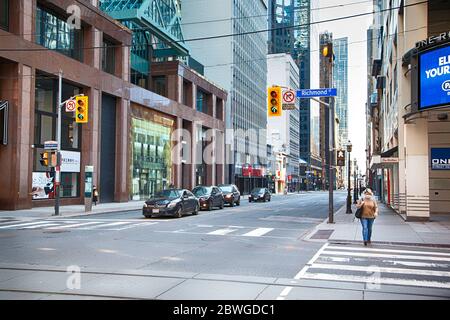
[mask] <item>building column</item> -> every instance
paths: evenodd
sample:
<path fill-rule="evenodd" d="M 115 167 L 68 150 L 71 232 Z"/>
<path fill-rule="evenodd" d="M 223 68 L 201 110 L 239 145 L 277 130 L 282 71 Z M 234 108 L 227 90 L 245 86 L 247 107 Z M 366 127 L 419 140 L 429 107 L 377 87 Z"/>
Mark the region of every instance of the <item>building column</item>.
<path fill-rule="evenodd" d="M 215 153 L 216 159 L 215 157 L 216 175 L 215 173 L 216 181 L 216 185 L 224 184 L 225 182 L 225 136 L 224 132 L 217 130 L 216 129 L 215 149 Z"/>
<path fill-rule="evenodd" d="M 216 136 L 215 129 L 208 129 L 207 132 L 207 138 L 208 144 L 205 149 L 205 154 L 202 154 L 202 157 L 207 157 L 205 158 L 206 164 L 206 184 L 209 185 L 216 185 L 216 176 L 215 178 L 216 168 L 215 164 L 216 162 L 216 144 L 215 139 L 216 141 Z"/>
<path fill-rule="evenodd" d="M 182 140 L 183 134 L 182 129 L 183 131 L 183 119 L 180 117 L 176 117 L 175 130 L 172 134 L 172 157 L 173 161 L 172 168 L 173 177 L 171 182 L 178 188 L 183 188 L 182 175 L 182 155 L 181 157 L 183 145 Z"/>
<path fill-rule="evenodd" d="M 428 142 L 428 126 L 427 119 L 416 119 L 413 123 L 405 125 L 406 160 L 406 213 L 408 221 L 421 220 L 428 220 L 430 215 L 429 211 L 429 187 Z"/>
<path fill-rule="evenodd" d="M 116 177 L 114 201 L 119 202 L 128 202 L 130 192 L 129 187 L 129 163 L 128 150 L 129 152 L 130 121 L 129 117 L 130 111 L 130 101 L 125 99 L 117 99 L 116 112 L 116 152 Z"/>
<path fill-rule="evenodd" d="M 3 186 L 0 196 L 0 208 L 8 210 L 28 209 L 32 207 L 32 198 L 31 194 L 32 188 L 33 154 L 35 150 L 31 148 L 34 140 L 34 111 L 35 71 L 30 67 L 22 64 L 12 63 L 5 63 L 0 66 L 1 74 L 11 79 L 0 79 L 0 94 L 3 100 L 7 100 L 9 104 L 8 127 L 8 143 L 6 146 L 0 145 L 0 185 Z"/>

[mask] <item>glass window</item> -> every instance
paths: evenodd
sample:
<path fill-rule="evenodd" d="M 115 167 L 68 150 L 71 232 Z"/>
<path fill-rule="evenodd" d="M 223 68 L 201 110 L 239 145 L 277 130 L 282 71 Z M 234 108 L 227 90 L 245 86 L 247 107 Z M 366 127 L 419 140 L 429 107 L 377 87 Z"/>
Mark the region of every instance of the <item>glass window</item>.
<path fill-rule="evenodd" d="M 102 70 L 106 72 L 111 74 L 115 74 L 115 45 L 112 43 L 106 40 L 103 41 L 102 58 Z"/>
<path fill-rule="evenodd" d="M 38 6 L 36 16 L 36 43 L 50 49 L 55 50 L 63 54 L 81 61 L 82 59 L 81 55 L 82 39 L 82 30 L 70 28 L 68 24 L 65 20 L 58 17 Z"/>
<path fill-rule="evenodd" d="M 206 98 L 204 92 L 200 90 L 197 90 L 197 99 L 196 110 L 202 112 L 206 112 L 205 99 Z"/>
<path fill-rule="evenodd" d="M 153 88 L 154 92 L 162 96 L 167 96 L 166 87 L 166 77 L 164 76 L 156 76 L 154 77 L 153 78 Z"/>
<path fill-rule="evenodd" d="M 0 28 L 5 29 L 3 30 L 8 30 L 9 26 L 8 11 L 9 11 L 8 0 L 0 0 Z"/>
<path fill-rule="evenodd" d="M 40 129 L 41 127 L 40 133 L 40 137 L 39 144 L 43 145 L 45 141 L 53 140 L 53 119 L 51 116 L 41 115 L 40 118 Z"/>
<path fill-rule="evenodd" d="M 78 197 L 79 195 L 79 173 L 63 172 L 61 172 L 61 176 L 60 195 L 62 197 Z"/>

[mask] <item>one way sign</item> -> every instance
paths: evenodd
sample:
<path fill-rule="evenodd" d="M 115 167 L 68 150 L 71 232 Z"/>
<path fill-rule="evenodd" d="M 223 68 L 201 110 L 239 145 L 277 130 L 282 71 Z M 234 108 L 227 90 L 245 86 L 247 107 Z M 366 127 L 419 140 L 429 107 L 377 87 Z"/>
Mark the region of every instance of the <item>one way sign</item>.
<path fill-rule="evenodd" d="M 345 166 L 345 150 L 338 150 L 337 153 L 337 166 Z"/>

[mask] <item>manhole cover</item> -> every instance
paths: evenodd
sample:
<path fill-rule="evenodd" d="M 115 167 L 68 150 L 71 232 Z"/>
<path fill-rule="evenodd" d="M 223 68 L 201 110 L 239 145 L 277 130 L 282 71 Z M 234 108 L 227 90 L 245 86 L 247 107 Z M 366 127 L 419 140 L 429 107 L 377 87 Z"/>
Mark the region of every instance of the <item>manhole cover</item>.
<path fill-rule="evenodd" d="M 313 239 L 329 239 L 334 230 L 319 230 L 310 238 Z"/>

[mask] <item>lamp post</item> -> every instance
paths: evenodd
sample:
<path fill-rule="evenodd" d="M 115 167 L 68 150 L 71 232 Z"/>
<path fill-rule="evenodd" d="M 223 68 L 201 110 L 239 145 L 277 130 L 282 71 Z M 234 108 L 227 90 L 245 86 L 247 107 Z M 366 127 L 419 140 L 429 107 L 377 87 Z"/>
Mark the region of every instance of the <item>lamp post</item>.
<path fill-rule="evenodd" d="M 357 180 L 358 182 L 357 175 L 358 170 L 357 165 L 357 160 L 355 157 L 354 162 L 354 198 L 353 203 L 356 204 L 357 204 L 358 194 L 358 189 Z"/>
<path fill-rule="evenodd" d="M 352 212 L 351 207 L 351 198 L 350 179 L 351 169 L 350 164 L 351 166 L 350 154 L 352 150 L 352 145 L 349 139 L 347 146 L 348 160 L 348 185 L 347 204 L 346 213 L 349 214 L 353 213 Z"/>

